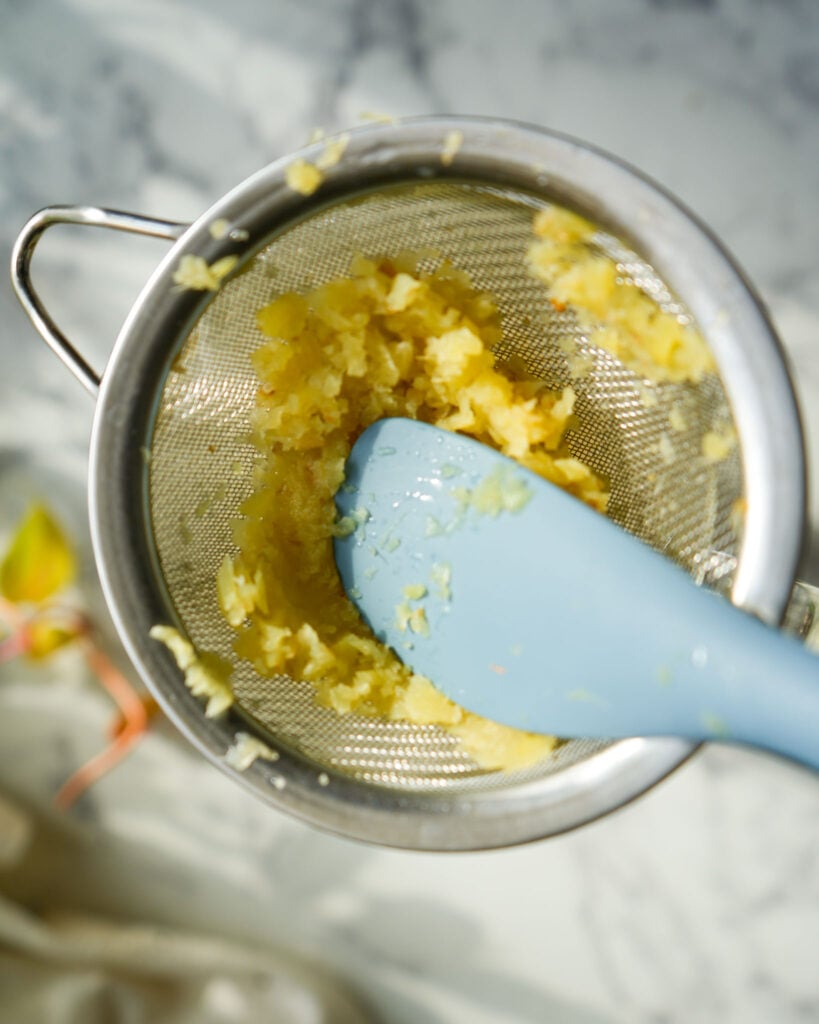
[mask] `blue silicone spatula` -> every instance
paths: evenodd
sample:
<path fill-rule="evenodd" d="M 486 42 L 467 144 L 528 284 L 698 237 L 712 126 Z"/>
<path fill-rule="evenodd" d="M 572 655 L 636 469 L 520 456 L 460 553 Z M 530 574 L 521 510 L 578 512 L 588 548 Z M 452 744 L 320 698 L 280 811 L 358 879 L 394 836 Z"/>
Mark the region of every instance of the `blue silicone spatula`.
<path fill-rule="evenodd" d="M 346 482 L 335 497 L 345 535 L 335 540 L 335 557 L 344 587 L 374 632 L 416 672 L 431 679 L 449 698 L 487 718 L 526 730 L 563 736 L 612 738 L 655 735 L 736 741 L 764 748 L 819 768 L 819 659 L 795 641 L 731 605 L 729 601 L 696 585 L 682 569 L 569 495 L 490 448 L 465 437 L 408 419 L 385 419 L 373 425 L 359 438 L 348 460 Z"/>

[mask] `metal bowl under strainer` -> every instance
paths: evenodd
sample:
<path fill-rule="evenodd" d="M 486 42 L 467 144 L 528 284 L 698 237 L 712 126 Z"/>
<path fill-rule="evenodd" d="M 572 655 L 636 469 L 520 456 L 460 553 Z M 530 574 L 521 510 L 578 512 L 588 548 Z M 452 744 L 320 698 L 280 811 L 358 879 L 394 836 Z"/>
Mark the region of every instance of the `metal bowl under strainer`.
<path fill-rule="evenodd" d="M 33 217 L 19 238 L 11 265 L 18 294 L 42 335 L 98 399 L 91 451 L 90 506 L 93 538 L 102 583 L 121 638 L 141 676 L 175 723 L 208 758 L 261 798 L 318 826 L 359 839 L 406 848 L 448 850 L 505 846 L 558 833 L 596 818 L 644 791 L 682 762 L 694 749 L 687 740 L 639 738 L 607 744 L 573 739 L 539 764 L 519 773 L 480 771 L 440 729 L 338 714 L 314 704 L 312 687 L 286 678 L 264 678 L 242 661 L 234 669 L 235 707 L 219 718 L 207 718 L 166 649 L 148 638 L 155 623 L 173 623 L 198 647 L 233 659 L 234 635 L 218 609 L 214 576 L 225 555 L 234 552 L 232 525 L 248 492 L 256 452 L 248 440 L 248 419 L 257 387 L 248 356 L 261 342 L 253 314 L 278 293 L 307 290 L 347 273 L 353 254 L 390 257 L 408 249 L 431 248 L 469 274 L 475 286 L 496 296 L 504 322 L 499 360 L 513 358 L 553 388 L 569 382 L 563 338 L 572 333 L 591 370 L 573 383 L 579 398 L 570 448 L 611 482 L 610 516 L 764 621 L 779 623 L 790 596 L 802 542 L 804 511 L 804 460 L 798 414 L 781 350 L 759 302 L 722 247 L 676 201 L 624 164 L 581 143 L 534 128 L 483 119 L 424 118 L 350 132 L 344 155 L 309 198 L 287 186 L 290 158 L 273 163 L 230 193 L 189 227 L 90 208 L 51 208 Z M 527 273 L 524 259 L 536 210 L 551 202 L 579 212 L 600 226 L 594 242 L 665 309 L 696 324 L 713 351 L 720 372 L 697 385 L 668 383 L 654 389 L 658 401 L 646 403 L 643 382 L 610 355 L 593 347 L 570 313 L 550 308 L 543 286 Z M 66 222 L 110 227 L 172 239 L 174 246 L 148 282 L 125 323 L 101 382 L 49 318 L 31 285 L 28 264 L 44 228 Z M 218 291 L 180 290 L 172 280 L 183 256 L 193 254 L 210 264 L 228 254 L 239 255 L 238 270 Z M 258 736 L 280 753 L 239 773 L 224 762 L 238 731 Z M 731 420 L 739 442 L 733 456 L 713 465 L 699 458 L 702 435 L 717 420 Z M 671 453 L 660 442 L 674 406 L 686 413 Z M 326 151 L 321 142 L 297 155 L 312 163 Z M 746 509 L 740 537 L 736 534 L 738 500 Z M 594 575 L 594 554 L 577 571 Z M 544 597 L 544 636 L 548 636 L 548 598 Z"/>

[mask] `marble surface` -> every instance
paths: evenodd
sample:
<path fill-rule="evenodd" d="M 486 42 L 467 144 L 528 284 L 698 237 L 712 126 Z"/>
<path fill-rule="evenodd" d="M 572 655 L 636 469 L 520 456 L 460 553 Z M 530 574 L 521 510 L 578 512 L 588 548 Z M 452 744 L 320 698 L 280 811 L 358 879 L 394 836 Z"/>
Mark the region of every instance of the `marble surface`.
<path fill-rule="evenodd" d="M 35 857 L 17 880 L 20 899 L 197 927 L 305 951 L 354 984 L 384 1021 L 406 1024 L 750 1022 L 788 1024 L 819 1020 L 819 788 L 815 777 L 770 757 L 711 747 L 630 808 L 575 833 L 532 846 L 488 854 L 433 856 L 378 850 L 317 833 L 266 809 L 218 774 L 164 727 L 154 732 L 127 763 L 95 790 L 85 811 L 63 820 L 49 810 L 50 796 L 67 771 L 98 749 L 109 706 L 67 656 L 48 672 L 0 666 L 0 788 L 35 811 L 49 857 Z M 756 284 L 781 332 L 803 404 L 812 480 L 819 479 L 819 11 L 815 0 L 512 0 L 504 4 L 482 0 L 234 0 L 6 0 L 0 6 L 0 249 L 7 253 L 26 216 L 47 203 L 91 202 L 181 220 L 194 217 L 252 171 L 302 143 L 313 127 L 344 128 L 369 109 L 397 115 L 432 112 L 480 113 L 532 121 L 585 138 L 640 166 L 675 192 L 720 234 Z M 47 494 L 87 551 L 84 486 L 93 403 L 36 338 L 4 279 L 0 281 L 0 532 L 35 494 Z M 45 243 L 36 265 L 41 292 L 64 329 L 99 367 L 126 312 L 163 250 L 162 244 L 65 232 Z M 82 584 L 90 604 L 101 605 L 89 556 Z M 806 579 L 819 579 L 816 553 L 805 562 Z M 819 534 L 819 501 L 813 496 L 810 532 Z"/>

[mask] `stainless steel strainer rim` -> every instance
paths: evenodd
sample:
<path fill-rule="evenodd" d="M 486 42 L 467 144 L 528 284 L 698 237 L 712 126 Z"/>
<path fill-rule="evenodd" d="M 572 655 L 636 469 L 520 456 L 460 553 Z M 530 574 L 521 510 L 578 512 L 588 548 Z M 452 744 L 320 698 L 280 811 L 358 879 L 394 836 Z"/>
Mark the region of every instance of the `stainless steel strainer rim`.
<path fill-rule="evenodd" d="M 157 269 L 134 306 L 117 341 L 100 390 L 92 438 L 89 488 L 93 541 L 105 593 L 121 637 L 137 668 L 182 732 L 216 764 L 254 792 L 307 821 L 351 837 L 414 849 L 462 849 L 508 845 L 564 831 L 601 815 L 641 793 L 683 761 L 694 749 L 689 742 L 662 739 L 622 741 L 564 772 L 516 788 L 513 800 L 506 791 L 450 796 L 390 792 L 333 776 L 328 787 L 316 784 L 317 767 L 285 757 L 274 766 L 258 763 L 243 775 L 225 767 L 223 756 L 237 729 L 246 727 L 239 717 L 205 720 L 200 703 L 186 691 L 167 652 L 147 639 L 150 626 L 169 619 L 169 603 L 150 538 L 143 443 L 150 435 L 154 398 L 174 352 L 173 340 L 184 336 L 204 303 L 200 295 L 175 291 L 170 278 L 184 252 L 203 255 L 209 262 L 237 247 L 212 237 L 208 226 L 219 217 L 249 231 L 248 251 L 269 237 L 272 224 L 290 222 L 355 189 L 366 190 L 393 182 L 453 176 L 491 181 L 547 195 L 580 208 L 635 245 L 685 300 L 712 344 L 723 373 L 740 433 L 751 440 L 744 468 L 749 502 L 748 525 L 733 599 L 772 623 L 780 618 L 792 586 L 801 545 L 804 504 L 801 431 L 790 384 L 774 334 L 756 298 L 719 244 L 675 201 L 637 173 L 612 158 L 574 140 L 521 125 L 473 118 L 425 118 L 353 131 L 343 162 L 327 172 L 325 184 L 310 200 L 294 194 L 283 181 L 291 157 L 268 166 L 227 195 L 185 231 Z M 463 136 L 457 163 L 449 169 L 439 161 L 443 142 L 454 131 Z M 714 284 L 700 294 L 694 285 L 703 279 Z M 301 154 L 314 159 L 320 147 Z M 759 427 L 777 425 L 771 436 Z"/>

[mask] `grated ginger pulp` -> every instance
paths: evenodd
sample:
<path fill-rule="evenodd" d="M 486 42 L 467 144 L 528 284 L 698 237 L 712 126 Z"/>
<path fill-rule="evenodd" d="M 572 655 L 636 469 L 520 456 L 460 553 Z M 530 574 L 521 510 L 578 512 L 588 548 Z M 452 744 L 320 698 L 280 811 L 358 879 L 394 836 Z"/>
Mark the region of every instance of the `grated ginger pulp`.
<path fill-rule="evenodd" d="M 539 760 L 554 747 L 555 738 L 526 734 L 477 717 L 449 701 L 425 678 L 415 674 L 370 633 L 345 595 L 335 565 L 331 538 L 339 532 L 333 496 L 344 481 L 345 460 L 356 438 L 368 425 L 385 416 L 409 416 L 469 435 L 496 448 L 600 510 L 606 509 L 607 493 L 603 480 L 569 452 L 563 438 L 573 416 L 575 394 L 570 386 L 551 394 L 539 382 L 510 379 L 497 369 L 492 349 L 500 337 L 500 320 L 493 298 L 474 289 L 466 275 L 445 263 L 432 273 L 421 272 L 409 253 L 392 261 L 354 258 L 348 278 L 334 280 L 305 295 L 284 294 L 258 312 L 257 323 L 266 340 L 252 357 L 260 388 L 252 418 L 253 437 L 260 453 L 251 494 L 235 527 L 239 555 L 222 563 L 217 580 L 221 610 L 237 632 L 236 651 L 264 675 L 285 674 L 315 685 L 318 702 L 337 711 L 442 726 L 458 739 L 464 751 L 485 769 L 519 768 Z"/>
<path fill-rule="evenodd" d="M 592 343 L 609 352 L 638 375 L 654 383 L 699 383 L 705 375 L 716 371 L 715 363 L 706 342 L 695 328 L 663 309 L 635 283 L 623 278 L 615 261 L 595 248 L 594 239 L 597 228 L 578 214 L 551 205 L 537 213 L 532 224 L 536 240 L 528 247 L 527 262 L 531 273 L 545 284 L 553 306 L 559 310 L 570 307 Z"/>

